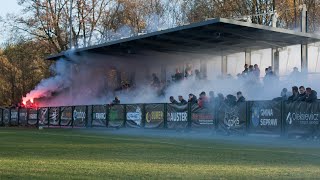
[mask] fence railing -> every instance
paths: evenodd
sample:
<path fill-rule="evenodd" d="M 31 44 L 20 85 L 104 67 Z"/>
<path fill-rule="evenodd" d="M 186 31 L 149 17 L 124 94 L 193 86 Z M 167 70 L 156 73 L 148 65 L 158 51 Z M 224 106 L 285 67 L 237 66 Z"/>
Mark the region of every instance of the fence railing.
<path fill-rule="evenodd" d="M 285 136 L 296 135 L 307 135 L 318 136 L 320 133 L 320 102 L 309 103 L 303 102 L 298 102 L 290 103 L 283 101 L 249 101 L 241 104 L 229 105 L 225 103 L 219 104 L 209 104 L 202 108 L 197 105 L 151 104 L 124 104 L 111 106 L 107 105 L 76 106 L 62 107 L 45 107 L 34 109 L 17 108 L 15 109 L 0 109 L 0 126 L 40 127 L 55 128 L 89 128 L 94 127 L 117 128 L 134 128 L 157 129 L 177 129 L 208 130 L 226 134 L 261 134 Z"/>

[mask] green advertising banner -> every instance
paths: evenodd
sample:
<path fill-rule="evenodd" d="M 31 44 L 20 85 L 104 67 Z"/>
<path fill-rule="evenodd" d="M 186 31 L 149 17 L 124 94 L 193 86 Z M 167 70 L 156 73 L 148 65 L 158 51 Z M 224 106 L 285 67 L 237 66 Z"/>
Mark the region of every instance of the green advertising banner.
<path fill-rule="evenodd" d="M 109 110 L 108 118 L 109 120 L 108 125 L 109 127 L 113 127 L 117 128 L 122 127 L 125 125 L 125 107 L 124 105 L 112 105 L 114 106 L 109 106 L 108 112 Z"/>

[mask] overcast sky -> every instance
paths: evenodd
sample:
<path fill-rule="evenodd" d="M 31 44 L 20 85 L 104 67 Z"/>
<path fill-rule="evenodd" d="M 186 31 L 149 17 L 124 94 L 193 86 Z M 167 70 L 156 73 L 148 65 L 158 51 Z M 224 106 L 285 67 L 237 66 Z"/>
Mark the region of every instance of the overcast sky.
<path fill-rule="evenodd" d="M 7 15 L 5 14 L 12 13 L 18 13 L 21 9 L 21 5 L 20 7 L 17 3 L 17 0 L 0 0 L 0 16 L 4 18 Z M 5 40 L 6 34 L 2 32 L 1 34 L 0 32 L 0 44 L 2 44 Z M 0 31 L 2 26 L 3 27 L 2 23 L 0 21 Z"/>

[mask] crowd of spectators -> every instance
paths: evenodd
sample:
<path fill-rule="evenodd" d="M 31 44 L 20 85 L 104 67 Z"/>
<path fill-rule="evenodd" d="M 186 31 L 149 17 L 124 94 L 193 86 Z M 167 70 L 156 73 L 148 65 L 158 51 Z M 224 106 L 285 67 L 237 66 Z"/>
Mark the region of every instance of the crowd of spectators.
<path fill-rule="evenodd" d="M 316 101 L 317 99 L 317 92 L 309 87 L 305 88 L 304 86 L 300 86 L 299 89 L 297 86 L 293 86 L 292 89 L 292 93 L 289 93 L 287 89 L 285 88 L 284 87 L 281 93 L 281 97 L 273 99 L 276 100 L 283 100 L 289 102 L 297 102 L 295 101 L 306 102 L 311 103 Z"/>
<path fill-rule="evenodd" d="M 178 101 L 172 96 L 170 96 L 169 100 L 171 104 L 174 104 L 179 106 L 183 106 L 189 103 L 193 106 L 194 105 L 198 105 L 198 107 L 203 108 L 210 107 L 214 107 L 223 103 L 233 106 L 246 101 L 245 97 L 244 97 L 240 91 L 236 93 L 236 96 L 231 94 L 228 94 L 225 98 L 223 94 L 219 93 L 216 97 L 213 91 L 209 91 L 209 95 L 208 97 L 205 91 L 204 93 L 204 91 L 199 94 L 199 98 L 195 95 L 191 93 L 188 96 L 188 101 L 185 100 L 182 95 L 178 95 Z"/>

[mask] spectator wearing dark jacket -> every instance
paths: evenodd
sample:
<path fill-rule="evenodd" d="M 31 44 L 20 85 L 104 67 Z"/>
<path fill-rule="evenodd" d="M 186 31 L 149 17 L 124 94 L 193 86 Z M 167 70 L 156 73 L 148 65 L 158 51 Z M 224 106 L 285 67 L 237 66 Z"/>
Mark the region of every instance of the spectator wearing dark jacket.
<path fill-rule="evenodd" d="M 305 101 L 309 103 L 311 103 L 316 102 L 317 98 L 317 93 L 316 91 L 311 89 L 312 88 L 307 87 L 309 88 L 306 88 L 306 96 Z"/>
<path fill-rule="evenodd" d="M 296 86 L 292 87 L 292 91 L 293 95 L 288 98 L 288 101 L 291 102 L 298 101 L 299 99 L 299 95 L 298 88 L 299 87 Z"/>
<path fill-rule="evenodd" d="M 184 97 L 180 95 L 179 97 L 178 95 L 179 102 L 180 100 L 180 105 L 185 105 L 189 103 L 183 98 Z"/>
<path fill-rule="evenodd" d="M 188 102 L 192 104 L 190 105 L 197 104 L 198 103 L 197 98 L 195 95 L 191 94 L 189 94 L 189 97 Z"/>
<path fill-rule="evenodd" d="M 173 96 L 169 96 L 171 97 L 169 99 L 172 104 L 177 104 L 175 105 L 179 104 L 174 98 Z"/>
<path fill-rule="evenodd" d="M 114 100 L 113 100 L 111 104 L 113 105 L 117 104 L 121 104 L 120 103 L 119 97 L 116 96 Z"/>
<path fill-rule="evenodd" d="M 300 86 L 299 89 L 299 99 L 297 100 L 301 101 L 305 101 L 306 97 L 306 90 L 304 86 Z"/>
<path fill-rule="evenodd" d="M 239 91 L 238 93 L 237 91 L 237 102 L 238 104 L 246 101 L 242 94 L 243 93 Z"/>

